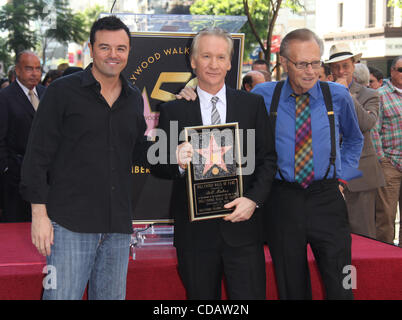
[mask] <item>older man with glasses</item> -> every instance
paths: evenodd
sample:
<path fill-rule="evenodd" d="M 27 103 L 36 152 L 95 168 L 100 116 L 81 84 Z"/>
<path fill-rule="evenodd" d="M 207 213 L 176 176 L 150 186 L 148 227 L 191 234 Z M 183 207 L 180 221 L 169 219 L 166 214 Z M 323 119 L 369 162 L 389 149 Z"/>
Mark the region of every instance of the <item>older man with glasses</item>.
<path fill-rule="evenodd" d="M 263 96 L 274 125 L 278 169 L 266 211 L 266 235 L 274 265 L 280 299 L 312 299 L 312 293 L 307 258 L 307 244 L 312 248 L 323 280 L 327 299 L 353 299 L 352 289 L 343 286 L 345 268 L 351 264 L 351 239 L 345 202 L 341 192 L 343 183 L 360 175 L 357 169 L 361 150 L 363 145 L 363 138 L 359 128 L 352 98 L 346 88 L 330 82 L 318 81 L 321 66 L 322 42 L 313 32 L 307 29 L 297 29 L 286 35 L 281 44 L 280 53 L 280 62 L 288 76 L 286 81 L 275 83 L 270 82 L 257 85 L 252 92 Z M 338 142 L 341 134 L 343 141 L 341 148 Z"/>

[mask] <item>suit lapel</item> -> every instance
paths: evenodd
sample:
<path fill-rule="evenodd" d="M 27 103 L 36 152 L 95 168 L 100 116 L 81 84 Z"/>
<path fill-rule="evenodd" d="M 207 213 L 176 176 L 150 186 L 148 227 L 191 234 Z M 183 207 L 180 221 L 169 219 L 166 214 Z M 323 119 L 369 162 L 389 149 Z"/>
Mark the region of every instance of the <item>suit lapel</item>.
<path fill-rule="evenodd" d="M 237 106 L 236 99 L 235 90 L 232 89 L 228 87 L 226 87 L 226 123 L 236 122 L 239 118 L 237 114 Z"/>
<path fill-rule="evenodd" d="M 35 115 L 35 111 L 31 103 L 28 98 L 25 94 L 23 90 L 16 81 L 14 82 L 15 86 L 14 89 L 16 93 L 15 96 L 19 105 L 21 105 L 22 109 L 26 111 L 27 113 L 33 117 Z"/>
<path fill-rule="evenodd" d="M 41 99 L 43 94 L 45 90 L 45 87 L 41 85 L 38 85 L 36 88 L 36 89 L 39 99 Z"/>
<path fill-rule="evenodd" d="M 200 107 L 200 102 L 198 96 L 195 101 L 184 102 L 185 104 L 184 109 L 185 107 L 186 113 L 186 120 L 184 125 L 187 126 L 199 126 L 203 124 L 202 119 Z"/>

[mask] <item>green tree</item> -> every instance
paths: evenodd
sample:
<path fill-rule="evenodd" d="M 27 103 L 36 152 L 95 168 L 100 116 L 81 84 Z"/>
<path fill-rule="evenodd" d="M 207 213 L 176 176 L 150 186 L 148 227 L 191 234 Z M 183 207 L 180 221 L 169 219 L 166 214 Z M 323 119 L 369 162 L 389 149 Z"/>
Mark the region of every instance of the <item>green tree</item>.
<path fill-rule="evenodd" d="M 15 54 L 26 49 L 31 49 L 35 48 L 36 42 L 36 36 L 30 29 L 30 21 L 34 20 L 33 9 L 33 1 L 17 0 L 13 0 L 3 6 L 0 11 L 0 30 L 8 32 L 6 43 L 7 48 Z"/>
<path fill-rule="evenodd" d="M 37 28 L 36 29 L 37 38 L 39 41 L 42 53 L 42 63 L 45 64 L 46 60 L 46 51 L 49 41 L 57 41 L 61 43 L 73 42 L 80 43 L 86 40 L 85 27 L 85 23 L 83 17 L 79 15 L 74 15 L 68 5 L 68 1 L 62 0 L 52 0 L 50 1 L 36 0 L 34 9 Z"/>
<path fill-rule="evenodd" d="M 71 41 L 80 43 L 85 40 L 84 23 L 81 16 L 73 14 L 71 10 L 68 6 L 68 1 L 64 0 L 32 0 L 28 1 L 24 0 L 12 0 L 0 9 L 0 30 L 8 32 L 6 43 L 7 47 L 16 55 L 20 52 L 27 49 L 35 49 L 41 46 L 43 63 L 46 61 L 46 48 L 50 40 L 55 40 L 64 43 Z"/>
<path fill-rule="evenodd" d="M 88 39 L 90 35 L 90 30 L 93 24 L 102 12 L 107 12 L 107 11 L 104 7 L 99 5 L 95 5 L 95 6 L 87 8 L 82 12 L 76 12 L 75 14 L 76 16 L 80 16 L 81 18 L 84 22 L 84 35 L 86 39 Z"/>
<path fill-rule="evenodd" d="M 402 10 L 402 0 L 389 0 L 388 2 L 388 6 L 392 6 L 401 8 Z"/>
<path fill-rule="evenodd" d="M 301 1 L 297 0 L 198 0 L 190 7 L 190 12 L 193 14 L 226 15 L 247 15 L 248 23 L 244 25 L 240 31 L 245 34 L 245 57 L 251 52 L 253 43 L 257 42 L 261 48 L 268 63 L 270 63 L 271 57 L 271 44 L 273 32 L 280 8 L 286 7 L 291 8 L 295 13 L 303 8 Z"/>
<path fill-rule="evenodd" d="M 8 47 L 7 49 L 6 39 L 2 38 L 0 38 L 0 62 L 3 62 L 3 64 L 5 72 L 7 71 L 9 67 L 13 64 L 12 57 L 9 52 Z"/>
<path fill-rule="evenodd" d="M 257 1 L 249 0 L 242 0 L 244 8 L 245 13 L 247 17 L 249 24 L 253 34 L 259 45 L 264 54 L 265 60 L 270 64 L 271 54 L 271 45 L 274 29 L 279 12 L 281 8 L 286 7 L 291 8 L 295 13 L 304 7 L 299 0 L 260 0 L 266 4 L 267 8 L 267 14 L 265 18 L 266 33 L 260 33 L 256 27 L 256 23 L 257 19 L 254 15 L 254 7 Z M 266 42 L 266 47 L 264 42 L 264 38 Z"/>
<path fill-rule="evenodd" d="M 190 8 L 190 13 L 194 15 L 233 15 L 231 16 L 245 15 L 244 8 L 242 0 L 197 0 Z M 257 0 L 253 9 L 253 14 L 255 21 L 255 27 L 258 33 L 265 37 L 266 34 L 266 19 L 268 7 L 266 6 L 265 1 Z M 238 31 L 245 34 L 245 57 L 253 50 L 252 46 L 255 41 L 250 25 L 247 23 Z"/>

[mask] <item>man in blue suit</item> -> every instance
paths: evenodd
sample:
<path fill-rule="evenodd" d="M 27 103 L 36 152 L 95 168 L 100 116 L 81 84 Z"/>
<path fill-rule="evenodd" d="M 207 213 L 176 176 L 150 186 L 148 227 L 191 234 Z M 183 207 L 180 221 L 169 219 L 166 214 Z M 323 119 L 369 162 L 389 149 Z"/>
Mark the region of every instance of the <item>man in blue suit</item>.
<path fill-rule="evenodd" d="M 22 222 L 31 220 L 31 211 L 29 203 L 22 199 L 19 192 L 20 172 L 23 159 L 32 121 L 41 97 L 45 88 L 39 84 L 41 79 L 41 68 L 40 61 L 36 54 L 30 51 L 23 51 L 17 55 L 16 62 L 16 80 L 0 92 L 0 174 L 4 176 L 4 211 L 0 219 L 1 222 Z"/>

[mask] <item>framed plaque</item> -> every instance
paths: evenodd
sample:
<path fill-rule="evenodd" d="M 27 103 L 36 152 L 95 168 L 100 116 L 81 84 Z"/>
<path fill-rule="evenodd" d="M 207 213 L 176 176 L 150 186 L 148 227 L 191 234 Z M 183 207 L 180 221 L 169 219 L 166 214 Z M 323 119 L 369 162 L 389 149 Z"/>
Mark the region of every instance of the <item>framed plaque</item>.
<path fill-rule="evenodd" d="M 229 123 L 220 125 L 187 127 L 185 129 L 185 135 L 186 141 L 192 144 L 194 152 L 192 160 L 187 168 L 187 192 L 188 196 L 190 220 L 195 221 L 223 217 L 231 213 L 234 210 L 224 208 L 224 205 L 243 195 L 242 175 L 240 161 L 240 151 L 238 123 Z"/>

